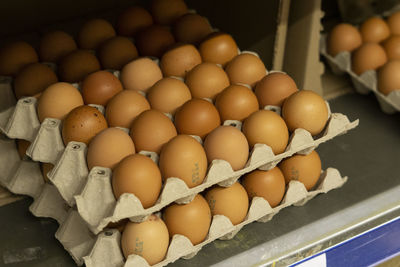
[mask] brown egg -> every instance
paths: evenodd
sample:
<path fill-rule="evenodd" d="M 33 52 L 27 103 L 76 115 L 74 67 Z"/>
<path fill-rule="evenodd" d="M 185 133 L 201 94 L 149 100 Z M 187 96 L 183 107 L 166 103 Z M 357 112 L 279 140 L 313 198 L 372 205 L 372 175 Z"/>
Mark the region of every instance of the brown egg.
<path fill-rule="evenodd" d="M 135 39 L 135 43 L 138 49 L 141 56 L 151 56 L 160 58 L 163 54 L 169 47 L 175 43 L 175 40 L 172 34 L 168 28 L 158 25 L 152 25 L 140 31 L 137 35 Z"/>
<path fill-rule="evenodd" d="M 242 181 L 242 183 L 247 192 L 250 199 L 254 197 L 263 197 L 269 203 L 272 208 L 276 207 L 282 200 L 285 193 L 285 179 L 281 171 L 278 167 L 274 167 L 274 168 L 268 171 L 259 170 L 255 170 L 245 175 Z"/>
<path fill-rule="evenodd" d="M 238 55 L 238 48 L 236 43 L 231 35 L 223 33 L 218 32 L 212 33 L 206 37 L 206 39 L 200 44 L 199 49 L 203 62 L 208 62 L 220 64 L 224 66 L 236 56 Z"/>
<path fill-rule="evenodd" d="M 312 151 L 309 155 L 295 155 L 289 158 L 283 160 L 279 165 L 279 167 L 283 174 L 287 184 L 292 180 L 298 181 L 304 184 L 307 190 L 312 189 L 316 184 L 321 174 L 321 161 L 319 156 L 316 151 Z"/>
<path fill-rule="evenodd" d="M 130 37 L 135 36 L 137 32 L 153 24 L 153 19 L 150 13 L 145 9 L 141 7 L 137 6 L 132 7 L 128 8 L 121 13 L 118 18 L 116 27 L 119 35 Z"/>
<path fill-rule="evenodd" d="M 282 116 L 284 119 L 288 128 L 291 132 L 298 128 L 304 129 L 310 132 L 314 136 L 320 133 L 324 128 L 327 122 L 328 118 L 328 109 L 325 102 L 323 98 L 316 93 L 312 91 L 308 90 L 301 90 L 287 98 L 283 105 L 282 110 Z"/>
<path fill-rule="evenodd" d="M 150 109 L 150 105 L 144 96 L 137 92 L 132 90 L 123 90 L 114 96 L 108 103 L 106 108 L 105 115 L 110 126 L 111 127 L 119 127 L 130 128 L 135 118 L 144 111 Z"/>
<path fill-rule="evenodd" d="M 207 170 L 207 160 L 205 151 L 201 144 L 191 136 L 185 135 L 178 135 L 165 144 L 161 150 L 159 164 L 163 179 L 164 180 L 170 177 L 174 177 L 182 179 L 190 189 L 202 183 L 205 177 Z"/>
<path fill-rule="evenodd" d="M 201 42 L 206 36 L 212 32 L 212 29 L 207 19 L 197 14 L 189 13 L 182 16 L 176 20 L 174 24 L 173 31 L 175 37 L 178 42 L 197 44 Z"/>
<path fill-rule="evenodd" d="M 44 181 L 44 182 L 48 183 L 52 183 L 51 182 L 48 177 L 47 174 L 53 169 L 54 165 L 50 163 L 40 163 L 40 166 L 41 168 Z"/>
<path fill-rule="evenodd" d="M 126 225 L 121 237 L 121 247 L 126 260 L 130 254 L 138 255 L 144 258 L 150 266 L 159 263 L 164 259 L 168 249 L 170 236 L 169 235 L 168 230 L 165 224 L 161 219 L 154 215 L 150 215 L 148 219 L 140 223 L 128 222 Z"/>
<path fill-rule="evenodd" d="M 220 93 L 216 99 L 215 105 L 219 112 L 222 121 L 229 120 L 237 120 L 241 121 L 248 117 L 249 115 L 258 110 L 259 105 L 256 97 L 252 90 L 244 86 L 240 85 L 231 85 Z"/>
<path fill-rule="evenodd" d="M 400 11 L 398 11 L 394 13 L 387 19 L 387 23 L 390 29 L 391 34 L 394 35 L 400 35 Z"/>
<path fill-rule="evenodd" d="M 267 73 L 266 67 L 262 61 L 259 57 L 250 53 L 243 53 L 233 58 L 227 65 L 225 69 L 226 72 L 229 77 L 231 84 L 241 83 L 249 85 L 252 87 L 254 87 L 258 81 L 262 79 Z"/>
<path fill-rule="evenodd" d="M 53 31 L 44 35 L 40 40 L 39 53 L 41 61 L 57 63 L 61 58 L 73 51 L 77 49 L 76 43 L 72 36 L 65 32 L 61 31 Z"/>
<path fill-rule="evenodd" d="M 166 113 L 175 114 L 176 110 L 186 102 L 191 99 L 191 94 L 188 88 L 185 83 L 178 79 L 170 77 L 167 77 L 160 80 L 153 85 L 148 91 L 146 96 L 152 108 L 160 111 Z"/>
<path fill-rule="evenodd" d="M 41 92 L 49 86 L 59 81 L 54 71 L 51 68 L 44 64 L 38 63 L 33 63 L 24 67 L 16 76 L 14 82 L 14 91 L 17 98 L 18 99 L 25 96 L 33 96 Z"/>
<path fill-rule="evenodd" d="M 244 168 L 249 156 L 249 146 L 245 136 L 241 131 L 236 128 L 232 126 L 220 126 L 214 130 L 205 138 L 204 146 L 209 164 L 215 159 L 219 159 L 227 161 L 231 166 L 234 171 Z"/>
<path fill-rule="evenodd" d="M 156 163 L 148 157 L 140 154 L 134 154 L 126 157 L 113 169 L 112 183 L 113 191 L 117 200 L 124 193 L 130 193 L 135 195 L 140 201 L 145 209 L 153 206 L 156 202 L 160 194 L 162 182 L 160 171 Z"/>
<path fill-rule="evenodd" d="M 100 64 L 98 60 L 94 54 L 87 50 L 76 50 L 61 59 L 60 63 L 58 67 L 58 72 L 60 80 L 63 81 L 73 83 L 81 81 L 89 74 L 100 70 Z"/>
<path fill-rule="evenodd" d="M 392 35 L 387 40 L 382 43 L 383 47 L 385 50 L 388 60 L 396 59 L 400 59 L 400 36 Z"/>
<path fill-rule="evenodd" d="M 193 69 L 197 65 L 201 63 L 201 57 L 198 51 L 195 46 L 188 44 L 184 44 L 175 46 L 169 50 L 163 55 L 161 59 L 160 66 L 164 76 L 170 76 L 185 77 L 186 73 Z"/>
<path fill-rule="evenodd" d="M 163 78 L 161 70 L 156 62 L 155 62 L 149 58 L 143 57 L 145 58 L 139 58 L 131 62 L 124 66 L 121 72 L 121 76 L 120 78 L 124 88 L 129 90 L 146 91 L 158 81 Z"/>
<path fill-rule="evenodd" d="M 100 132 L 108 127 L 106 120 L 101 112 L 95 108 L 90 106 L 83 105 L 76 108 L 69 112 L 65 119 L 63 120 L 62 135 L 65 147 L 70 141 L 82 142 L 88 145 L 91 140 L 95 136 Z"/>
<path fill-rule="evenodd" d="M 91 141 L 88 147 L 87 156 L 87 162 L 89 170 L 96 166 L 104 167 L 113 169 L 121 160 L 127 156 L 135 153 L 135 146 L 132 140 L 128 134 L 124 130 L 117 128 L 107 128 L 95 136 Z"/>
<path fill-rule="evenodd" d="M 21 160 L 25 158 L 26 154 L 26 152 L 31 143 L 31 142 L 21 139 L 16 139 L 17 148 L 19 156 L 20 156 Z"/>
<path fill-rule="evenodd" d="M 218 127 L 221 123 L 220 117 L 217 108 L 209 102 L 205 100 L 201 99 L 192 99 L 188 101 L 178 109 L 175 115 L 175 124 L 179 134 L 197 135 L 203 138 L 214 129 Z"/>
<path fill-rule="evenodd" d="M 330 32 L 328 36 L 327 43 L 327 52 L 333 57 L 342 52 L 346 51 L 351 52 L 361 46 L 362 42 L 362 38 L 360 33 L 357 28 L 347 23 L 340 23 L 333 28 Z"/>
<path fill-rule="evenodd" d="M 390 36 L 390 30 L 388 24 L 382 19 L 378 17 L 371 17 L 363 22 L 360 27 L 360 32 L 364 43 L 379 43 L 384 40 Z"/>
<path fill-rule="evenodd" d="M 247 214 L 249 206 L 249 201 L 247 193 L 243 186 L 239 182 L 235 182 L 232 186 L 228 187 L 222 187 L 217 185 L 208 190 L 205 196 L 210 208 L 212 215 L 223 215 L 227 217 L 231 221 L 234 226 L 242 222 L 245 218 Z"/>
<path fill-rule="evenodd" d="M 391 92 L 396 90 L 400 90 L 400 60 L 392 60 L 388 62 L 383 66 L 383 67 L 379 69 L 378 74 L 378 90 L 385 95 L 387 95 Z"/>
<path fill-rule="evenodd" d="M 208 233 L 210 227 L 211 221 L 211 212 L 206 200 L 200 195 L 196 195 L 192 202 L 185 204 L 173 204 L 167 207 L 164 211 L 163 217 L 168 229 L 171 238 L 176 234 L 183 235 L 189 239 L 194 246 L 202 242 L 206 237 Z"/>
<path fill-rule="evenodd" d="M 215 99 L 216 95 L 218 94 L 230 84 L 229 79 L 227 75 L 223 69 L 219 66 L 213 63 L 204 62 L 192 68 L 192 70 L 188 72 L 185 78 L 185 82 L 188 86 L 191 92 L 193 98 L 206 98 Z"/>
<path fill-rule="evenodd" d="M 285 99 L 294 93 L 298 91 L 297 87 L 293 79 L 287 74 L 278 72 L 274 72 L 267 75 L 258 82 L 255 89 L 255 93 L 257 97 L 259 103 L 260 109 L 268 105 L 278 106 L 282 106 Z"/>
<path fill-rule="evenodd" d="M 251 148 L 257 143 L 261 144 L 265 144 L 270 146 L 275 155 L 279 154 L 284 152 L 287 146 L 289 138 L 288 128 L 286 125 L 284 120 L 279 115 L 272 111 L 266 110 L 260 110 L 251 114 L 243 123 L 242 130 L 248 141 Z"/>
<path fill-rule="evenodd" d="M 366 71 L 371 70 L 375 70 L 384 65 L 387 61 L 387 56 L 382 46 L 378 44 L 374 43 L 365 43 L 355 51 L 352 55 L 352 70 L 358 75 L 360 75 Z"/>
<path fill-rule="evenodd" d="M 63 120 L 68 113 L 75 108 L 84 104 L 82 97 L 79 91 L 74 87 L 70 84 L 62 82 L 58 82 L 46 88 L 41 95 L 38 101 L 37 108 L 38 116 L 40 123 L 46 118 L 52 118 L 56 119 Z"/>
<path fill-rule="evenodd" d="M 119 36 L 111 38 L 103 43 L 100 47 L 98 55 L 103 68 L 107 69 L 111 69 L 120 70 L 125 65 L 134 59 L 138 57 L 138 52 L 135 46 L 132 41 L 125 37 Z"/>
<path fill-rule="evenodd" d="M 118 93 L 123 90 L 122 85 L 118 78 L 110 72 L 106 71 L 98 71 L 88 75 L 83 81 L 82 84 L 82 94 L 85 104 L 95 104 L 99 105 L 106 106 L 108 102 L 112 97 Z"/>
<path fill-rule="evenodd" d="M 19 41 L 17 42 L 10 43 L 4 46 L 0 50 L 0 75 L 7 76 L 13 76 L 17 74 L 23 67 L 29 64 L 38 62 L 38 56 L 34 48 L 26 42 Z"/>
<path fill-rule="evenodd" d="M 169 25 L 171 24 L 177 19 L 188 12 L 187 7 L 184 1 L 182 0 L 153 0 L 152 3 L 151 8 L 151 12 L 153 16 L 155 21 L 160 24 Z"/>
<path fill-rule="evenodd" d="M 147 110 L 138 115 L 132 124 L 130 131 L 130 135 L 136 146 L 137 151 L 152 151 L 160 154 L 162 146 L 175 136 L 178 135 L 174 125 L 170 119 L 165 115 L 159 111 L 155 110 Z"/>
<path fill-rule="evenodd" d="M 112 25 L 107 21 L 103 19 L 93 19 L 88 21 L 83 25 L 78 34 L 78 41 L 80 48 L 85 49 L 90 49 L 94 50 L 105 41 L 117 35 Z"/>

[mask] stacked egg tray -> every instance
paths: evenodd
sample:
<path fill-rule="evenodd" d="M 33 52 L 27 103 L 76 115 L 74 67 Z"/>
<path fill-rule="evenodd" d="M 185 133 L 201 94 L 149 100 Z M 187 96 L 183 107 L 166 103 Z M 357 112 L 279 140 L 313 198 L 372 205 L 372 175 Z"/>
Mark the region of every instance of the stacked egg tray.
<path fill-rule="evenodd" d="M 329 113 L 329 120 L 323 132 L 314 139 L 308 131 L 301 129 L 295 130 L 291 136 L 286 151 L 278 155 L 274 155 L 270 147 L 266 145 L 257 144 L 252 151 L 245 167 L 241 170 L 233 171 L 229 163 L 223 160 L 214 160 L 209 167 L 206 178 L 202 184 L 189 189 L 181 179 L 172 177 L 167 179 L 159 198 L 154 206 L 144 209 L 138 198 L 131 194 L 123 194 L 117 201 L 112 191 L 111 178 L 111 169 L 96 167 L 89 172 L 86 161 L 87 146 L 83 143 L 71 142 L 65 147 L 62 140 L 60 120 L 47 118 L 40 125 L 36 111 L 36 97 L 21 98 L 14 106 L 15 100 L 12 90 L 12 80 L 4 77 L 1 81 L 1 98 L 9 106 L 0 110 L 0 129 L 8 138 L 29 140 L 31 144 L 26 153 L 32 160 L 27 159 L 21 160 L 17 152 L 14 140 L 4 138 L 0 139 L 0 169 L 4 175 L 0 177 L 0 182 L 12 192 L 33 197 L 34 201 L 30 208 L 31 212 L 38 217 L 50 217 L 56 219 L 60 225 L 56 236 L 79 266 L 85 262 L 86 266 L 122 266 L 124 261 L 120 246 L 120 233 L 116 230 L 109 230 L 105 227 L 111 222 L 115 222 L 127 218 L 136 222 L 143 221 L 150 214 L 157 213 L 164 207 L 172 203 L 189 203 L 195 195 L 216 184 L 223 186 L 230 186 L 243 175 L 255 169 L 269 170 L 276 166 L 281 160 L 295 154 L 309 154 L 319 145 L 358 126 L 358 120 L 351 123 L 345 115 L 338 113 Z M 323 172 L 315 189 L 308 192 L 303 184 L 297 181 L 290 181 L 283 202 L 278 206 L 272 209 L 265 199 L 257 197 L 253 198 L 246 219 L 235 227 L 226 216 L 214 215 L 207 239 L 194 247 L 185 236 L 176 235 L 172 238 L 166 258 L 155 266 L 163 266 L 180 258 L 191 258 L 205 245 L 217 239 L 231 239 L 245 225 L 254 221 L 267 222 L 283 208 L 292 205 L 302 205 L 318 194 L 340 187 L 347 181 L 347 177 L 342 177 L 336 169 L 330 168 Z M 148 266 L 147 262 L 140 256 L 130 255 L 124 266 Z M 52 184 L 45 183 L 38 162 L 52 163 L 54 167 L 47 175 Z M 153 152 L 140 151 L 156 162 L 159 156 Z M 223 124 L 232 125 L 240 129 L 241 125 L 240 121 L 227 121 Z M 269 106 L 265 108 L 280 113 L 279 107 Z M 100 106 L 96 106 L 101 111 L 105 110 Z M 119 72 L 113 72 L 117 77 Z"/>

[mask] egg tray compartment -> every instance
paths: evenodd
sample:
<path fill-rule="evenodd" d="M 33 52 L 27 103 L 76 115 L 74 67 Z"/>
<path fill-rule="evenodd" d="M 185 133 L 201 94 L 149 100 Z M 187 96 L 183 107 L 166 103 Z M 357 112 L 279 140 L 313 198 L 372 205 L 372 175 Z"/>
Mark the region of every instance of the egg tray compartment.
<path fill-rule="evenodd" d="M 152 266 L 162 267 L 181 258 L 189 259 L 193 257 L 200 251 L 202 247 L 217 239 L 228 240 L 233 238 L 241 229 L 244 226 L 255 221 L 262 222 L 267 222 L 271 220 L 275 214 L 284 208 L 292 205 L 301 206 L 305 204 L 318 194 L 327 192 L 340 187 L 347 181 L 347 177 L 341 177 L 339 171 L 333 168 L 329 168 L 322 173 L 319 182 L 315 190 L 307 191 L 303 184 L 297 181 L 291 181 L 288 186 L 285 196 L 280 205 L 272 209 L 269 204 L 264 198 L 258 197 L 253 197 L 247 216 L 243 222 L 234 226 L 226 216 L 220 215 L 214 215 L 212 220 L 210 229 L 205 241 L 197 245 L 193 245 L 188 238 L 182 235 L 174 235 L 170 243 L 166 257 L 163 261 Z M 149 266 L 145 259 L 138 255 L 130 255 L 125 262 L 120 245 L 121 234 L 116 230 L 106 230 L 99 235 L 93 248 L 89 255 L 83 258 L 87 267 L 118 267 L 122 266 L 127 267 L 145 267 Z"/>
<path fill-rule="evenodd" d="M 39 217 L 47 217 L 55 219 L 60 225 L 55 235 L 56 237 L 76 262 L 79 266 L 83 264 L 83 256 L 87 255 L 91 250 L 96 239 L 95 235 L 91 233 L 86 224 L 75 209 L 69 207 L 64 200 L 55 186 L 44 182 L 43 176 L 38 162 L 31 161 L 27 158 L 21 160 L 16 147 L 15 140 L 9 139 L 4 137 L 0 137 L 0 184 L 5 187 L 13 193 L 32 197 L 34 200 L 29 209 L 34 216 Z"/>
<path fill-rule="evenodd" d="M 377 88 L 377 72 L 374 70 L 369 70 L 359 75 L 353 72 L 351 68 L 351 53 L 347 51 L 339 53 L 334 57 L 328 54 L 326 49 L 327 45 L 327 35 L 321 35 L 320 44 L 320 52 L 325 58 L 333 73 L 340 75 L 345 73 L 349 74 L 354 87 L 357 92 L 361 94 L 367 94 L 373 92 L 376 97 L 383 112 L 388 114 L 392 114 L 400 111 L 400 88 L 397 90 L 391 92 L 387 95 L 382 94 Z"/>

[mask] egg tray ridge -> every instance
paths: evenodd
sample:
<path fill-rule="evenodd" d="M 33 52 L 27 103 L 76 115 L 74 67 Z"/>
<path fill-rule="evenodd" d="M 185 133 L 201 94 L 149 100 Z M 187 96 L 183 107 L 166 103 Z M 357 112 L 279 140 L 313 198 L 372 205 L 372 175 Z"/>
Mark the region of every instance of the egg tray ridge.
<path fill-rule="evenodd" d="M 376 97 L 383 112 L 388 114 L 392 114 L 400 111 L 400 89 L 391 92 L 387 95 L 382 94 L 377 88 L 377 72 L 374 70 L 369 70 L 359 75 L 353 72 L 351 68 L 351 53 L 347 51 L 339 53 L 334 57 L 327 53 L 327 36 L 321 33 L 320 44 L 320 53 L 323 55 L 331 69 L 334 74 L 339 75 L 346 73 L 350 76 L 353 85 L 356 91 L 361 94 L 367 94 L 373 92 Z"/>
<path fill-rule="evenodd" d="M 78 265 L 83 265 L 83 256 L 87 255 L 91 250 L 97 237 L 88 229 L 87 225 L 76 210 L 70 207 L 61 196 L 58 190 L 54 185 L 44 182 L 43 176 L 39 166 L 39 162 L 35 162 L 26 157 L 21 160 L 14 140 L 4 137 L 0 137 L 0 184 L 5 187 L 14 194 L 26 195 L 32 197 L 34 201 L 29 208 L 32 214 L 38 217 L 46 217 L 55 219 L 60 225 L 55 235 L 56 237 Z"/>
<path fill-rule="evenodd" d="M 340 187 L 347 181 L 348 177 L 342 177 L 337 169 L 329 168 L 322 173 L 319 182 L 315 190 L 307 191 L 303 184 L 297 181 L 291 181 L 288 186 L 285 196 L 280 205 L 272 209 L 269 204 L 264 198 L 258 197 L 254 197 L 251 201 L 251 205 L 244 221 L 236 225 L 232 225 L 231 221 L 226 216 L 220 215 L 214 215 L 211 224 L 208 235 L 204 241 L 194 246 L 187 237 L 180 235 L 174 235 L 171 240 L 165 259 L 153 266 L 159 267 L 164 266 L 181 258 L 189 259 L 193 257 L 200 251 L 202 247 L 218 239 L 227 240 L 231 239 L 240 231 L 242 227 L 255 221 L 264 222 L 268 222 L 282 209 L 291 205 L 302 206 L 318 194 L 327 192 Z M 125 262 L 120 245 L 120 241 L 121 235 L 119 231 L 112 229 L 104 231 L 98 235 L 97 239 L 89 255 L 84 257 L 84 262 L 87 267 L 148 267 L 149 265 L 144 258 L 138 255 L 130 255 Z"/>

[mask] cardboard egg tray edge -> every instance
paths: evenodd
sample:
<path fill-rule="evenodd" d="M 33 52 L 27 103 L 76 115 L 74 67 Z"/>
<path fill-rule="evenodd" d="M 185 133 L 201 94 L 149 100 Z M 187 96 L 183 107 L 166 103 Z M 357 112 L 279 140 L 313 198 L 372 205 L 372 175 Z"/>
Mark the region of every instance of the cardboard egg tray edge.
<path fill-rule="evenodd" d="M 329 168 L 321 174 L 320 181 L 316 189 L 308 192 L 302 183 L 295 181 L 290 182 L 284 198 L 281 204 L 275 208 L 271 208 L 267 201 L 262 198 L 258 197 L 253 198 L 247 215 L 243 222 L 234 226 L 228 218 L 222 215 L 214 215 L 211 224 L 208 235 L 204 241 L 197 245 L 193 246 L 189 239 L 181 235 L 174 235 L 169 246 L 166 258 L 161 262 L 152 266 L 161 267 L 182 258 L 188 259 L 196 255 L 201 248 L 217 239 L 232 239 L 241 229 L 244 226 L 255 221 L 263 222 L 267 222 L 283 208 L 293 205 L 302 206 L 318 194 L 327 192 L 340 187 L 347 181 L 348 177 L 342 177 L 337 169 Z M 119 266 L 130 267 L 149 267 L 148 263 L 140 256 L 131 254 L 125 262 L 124 258 L 121 252 L 120 243 L 121 234 L 116 230 L 106 230 L 99 234 L 92 250 L 89 255 L 84 257 L 86 267 L 115 267 Z"/>
<path fill-rule="evenodd" d="M 400 111 L 400 90 L 393 91 L 389 94 L 387 96 L 378 91 L 377 86 L 377 73 L 375 70 L 371 70 L 367 71 L 360 75 L 358 75 L 351 70 L 351 56 L 349 52 L 342 52 L 333 57 L 327 53 L 326 48 L 327 36 L 321 33 L 320 46 L 320 52 L 325 58 L 333 73 L 337 75 L 345 73 L 349 74 L 354 87 L 357 92 L 361 94 L 367 94 L 372 91 L 376 97 L 383 112 L 388 114 L 392 114 Z"/>

